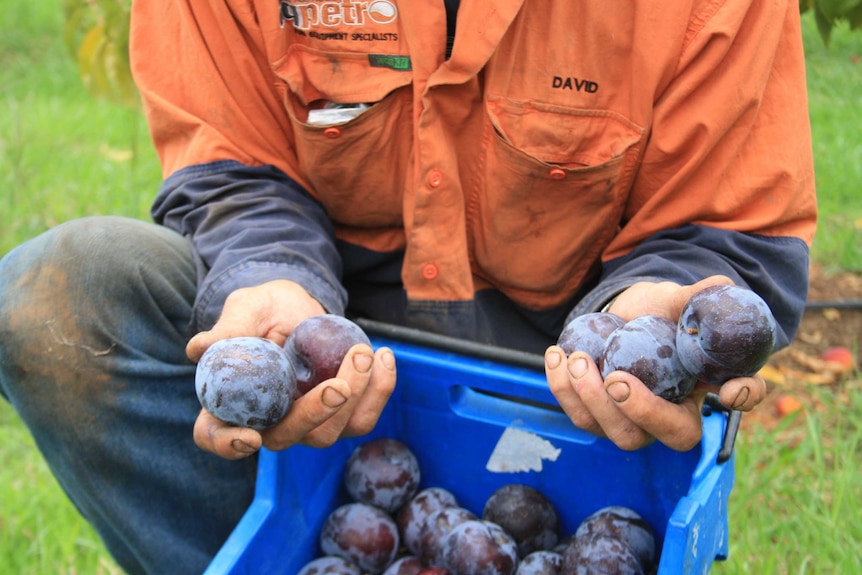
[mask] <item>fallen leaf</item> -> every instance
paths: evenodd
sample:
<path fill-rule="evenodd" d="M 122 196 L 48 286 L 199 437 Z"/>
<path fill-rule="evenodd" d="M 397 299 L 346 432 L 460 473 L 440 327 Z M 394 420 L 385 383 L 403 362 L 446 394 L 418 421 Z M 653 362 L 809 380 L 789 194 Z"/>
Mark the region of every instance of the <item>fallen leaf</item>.
<path fill-rule="evenodd" d="M 823 334 L 818 330 L 813 331 L 801 331 L 797 334 L 797 338 L 802 342 L 816 345 L 820 344 L 823 340 Z"/>
<path fill-rule="evenodd" d="M 785 387 L 787 386 L 787 381 L 785 375 L 778 369 L 768 364 L 759 370 L 759 373 L 767 383 L 769 383 L 780 386 Z"/>
<path fill-rule="evenodd" d="M 112 148 L 106 145 L 102 145 L 100 147 L 100 151 L 108 160 L 118 163 L 127 161 L 133 158 L 133 153 L 131 150 L 127 150 Z"/>
<path fill-rule="evenodd" d="M 841 312 L 837 308 L 833 308 L 824 308 L 822 313 L 825 318 L 830 321 L 840 321 L 841 317 Z"/>
<path fill-rule="evenodd" d="M 802 366 L 814 372 L 821 372 L 825 370 L 825 362 L 820 358 L 809 354 L 797 349 L 791 349 L 789 353 L 793 360 Z"/>
<path fill-rule="evenodd" d="M 837 374 L 829 372 L 823 373 L 816 373 L 784 367 L 780 369 L 787 379 L 806 384 L 815 385 L 828 385 L 837 382 Z"/>

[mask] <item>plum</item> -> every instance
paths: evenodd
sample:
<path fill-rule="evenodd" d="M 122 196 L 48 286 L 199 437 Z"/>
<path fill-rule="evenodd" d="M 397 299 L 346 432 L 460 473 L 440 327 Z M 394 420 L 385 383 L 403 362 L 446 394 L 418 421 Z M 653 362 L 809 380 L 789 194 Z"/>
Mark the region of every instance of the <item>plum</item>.
<path fill-rule="evenodd" d="M 656 539 L 653 529 L 643 517 L 631 508 L 617 505 L 604 507 L 594 512 L 582 521 L 575 532 L 575 537 L 580 537 L 587 534 L 602 533 L 614 536 L 626 543 L 634 552 L 646 572 L 654 565 L 656 554 Z"/>
<path fill-rule="evenodd" d="M 708 287 L 696 293 L 684 305 L 678 323 L 676 338 L 680 359 L 687 370 L 701 380 L 714 385 L 721 385 L 732 378 L 753 376 L 765 365 L 774 349 L 776 338 L 776 321 L 766 302 L 750 289 L 734 285 L 719 285 Z"/>
<path fill-rule="evenodd" d="M 497 523 L 516 540 L 519 556 L 523 557 L 534 551 L 551 549 L 557 544 L 559 537 L 559 520 L 557 512 L 551 501 L 535 488 L 523 484 L 513 483 L 499 487 L 486 501 L 482 514 L 483 519 Z"/>
<path fill-rule="evenodd" d="M 396 524 L 389 514 L 378 508 L 364 503 L 352 502 L 336 508 L 326 519 L 319 535 L 319 545 L 324 554 L 341 557 L 350 560 L 366 571 L 376 574 L 383 572 L 395 559 L 400 545 L 400 541 Z"/>
<path fill-rule="evenodd" d="M 459 506 L 457 499 L 450 491 L 440 487 L 430 487 L 420 491 L 405 504 L 399 511 L 396 517 L 396 522 L 399 528 L 402 543 L 411 553 L 419 555 L 420 550 L 420 536 L 422 526 L 427 518 L 434 512 L 445 507 L 455 507 Z"/>
<path fill-rule="evenodd" d="M 383 575 L 451 575 L 448 569 L 441 567 L 431 567 L 425 566 L 423 562 L 416 556 L 408 555 L 397 560 L 385 571 Z"/>
<path fill-rule="evenodd" d="M 479 519 L 474 513 L 463 507 L 445 507 L 431 513 L 424 522 L 420 530 L 418 555 L 428 566 L 445 566 L 443 559 L 444 543 L 446 537 L 452 529 L 464 522 Z"/>
<path fill-rule="evenodd" d="M 601 357 L 607 337 L 616 329 L 626 323 L 620 316 L 607 312 L 595 312 L 581 315 L 574 318 L 567 324 L 559 336 L 557 344 L 569 355 L 575 351 L 581 351 L 587 353 L 597 364 Z"/>
<path fill-rule="evenodd" d="M 396 560 L 384 571 L 383 575 L 419 575 L 426 567 L 418 557 L 411 555 L 407 555 Z"/>
<path fill-rule="evenodd" d="M 344 474 L 344 484 L 349 494 L 354 500 L 375 506 L 393 514 L 411 499 L 418 489 L 420 478 L 420 471 L 417 459 L 411 450 L 402 442 L 393 438 L 382 437 L 365 442 L 353 450 L 346 463 Z"/>
<path fill-rule="evenodd" d="M 563 554 L 561 572 L 567 575 L 643 575 L 645 572 L 635 552 L 621 539 L 605 533 L 587 533 L 580 536 L 576 536 L 566 548 Z"/>
<path fill-rule="evenodd" d="M 296 387 L 295 371 L 281 346 L 267 339 L 255 337 L 236 337 L 217 341 L 208 348 L 198 362 L 195 375 L 195 385 L 197 396 L 202 406 L 215 417 L 230 424 L 262 430 L 274 425 L 287 413 L 292 404 Z"/>
<path fill-rule="evenodd" d="M 321 314 L 306 319 L 298 323 L 285 342 L 284 347 L 294 366 L 297 379 L 297 394 L 301 396 L 323 381 L 335 377 L 344 358 L 351 347 L 359 343 L 371 345 L 370 340 L 360 326 L 345 317 L 333 314 Z"/>
<path fill-rule="evenodd" d="M 518 563 L 517 545 L 514 539 L 500 526 L 490 521 L 477 519 L 463 522 L 453 528 L 446 536 L 443 542 L 443 565 L 455 575 L 513 575 Z"/>
<path fill-rule="evenodd" d="M 547 550 L 539 550 L 526 555 L 519 563 L 515 575 L 561 575 L 562 561 L 562 554 L 555 551 Z"/>
<path fill-rule="evenodd" d="M 362 575 L 361 569 L 357 565 L 350 561 L 341 557 L 333 556 L 325 556 L 314 559 L 302 567 L 297 575 Z"/>
<path fill-rule="evenodd" d="M 608 338 L 599 365 L 603 377 L 607 378 L 613 371 L 619 370 L 627 372 L 637 377 L 657 395 L 671 402 L 678 403 L 690 394 L 696 383 L 696 377 L 683 366 L 676 348 L 676 324 L 666 318 L 655 315 L 645 315 L 633 319 L 614 331 Z"/>
<path fill-rule="evenodd" d="M 554 552 L 562 555 L 567 547 L 573 542 L 575 537 L 574 533 L 568 533 L 565 537 L 561 538 L 557 544 L 552 550 Z"/>

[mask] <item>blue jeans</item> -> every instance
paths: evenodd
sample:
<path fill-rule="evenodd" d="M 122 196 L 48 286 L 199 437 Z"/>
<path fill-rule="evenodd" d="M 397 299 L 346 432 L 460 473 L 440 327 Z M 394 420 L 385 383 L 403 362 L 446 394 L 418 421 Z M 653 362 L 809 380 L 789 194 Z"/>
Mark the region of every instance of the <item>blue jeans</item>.
<path fill-rule="evenodd" d="M 0 391 L 26 423 L 47 463 L 74 504 L 98 532 L 120 566 L 130 574 L 195 574 L 202 573 L 253 499 L 257 457 L 232 463 L 202 451 L 193 443 L 192 428 L 200 407 L 194 391 L 194 367 L 183 351 L 190 335 L 187 328 L 195 294 L 195 269 L 189 245 L 180 235 L 154 224 L 117 217 L 93 217 L 65 223 L 14 249 L 0 261 Z"/>

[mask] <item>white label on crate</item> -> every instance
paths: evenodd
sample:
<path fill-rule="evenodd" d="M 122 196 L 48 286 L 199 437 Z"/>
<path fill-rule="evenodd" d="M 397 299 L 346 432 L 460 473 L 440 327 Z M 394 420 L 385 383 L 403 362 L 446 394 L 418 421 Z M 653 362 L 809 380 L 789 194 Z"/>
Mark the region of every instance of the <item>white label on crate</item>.
<path fill-rule="evenodd" d="M 534 471 L 541 472 L 543 467 L 543 460 L 556 461 L 562 450 L 556 448 L 548 441 L 532 433 L 510 427 L 505 429 L 497 443 L 486 465 L 486 469 L 491 472 L 508 473 Z"/>

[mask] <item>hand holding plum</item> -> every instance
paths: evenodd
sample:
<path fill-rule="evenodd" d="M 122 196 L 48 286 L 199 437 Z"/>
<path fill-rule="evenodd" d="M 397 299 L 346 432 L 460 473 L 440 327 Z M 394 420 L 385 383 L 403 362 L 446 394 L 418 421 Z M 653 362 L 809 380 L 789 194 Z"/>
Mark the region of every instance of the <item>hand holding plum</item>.
<path fill-rule="evenodd" d="M 321 447 L 330 445 L 343 436 L 366 434 L 373 428 L 395 385 L 394 357 L 388 348 L 381 348 L 374 353 L 366 337 L 340 347 L 334 364 L 323 367 L 324 379 L 312 388 L 305 377 L 309 371 L 305 364 L 293 367 L 296 380 L 286 414 L 274 418 L 272 409 L 263 416 L 255 415 L 242 421 L 221 414 L 222 419 L 207 409 L 211 404 L 202 402 L 203 407 L 195 423 L 194 440 L 200 448 L 229 459 L 238 459 L 254 453 L 263 445 L 276 451 L 298 443 Z M 237 290 L 228 297 L 219 320 L 211 330 L 202 332 L 192 338 L 187 347 L 187 355 L 194 361 L 199 361 L 216 342 L 246 338 L 266 339 L 275 346 L 291 362 L 297 362 L 289 350 L 282 349 L 295 329 L 303 322 L 315 317 L 332 318 L 299 284 L 279 279 L 256 287 Z M 337 330 L 343 323 L 326 321 Z M 202 392 L 205 381 L 196 384 Z M 246 407 L 254 405 L 255 401 L 245 401 Z M 307 333 L 316 334 L 318 329 L 310 329 Z M 248 424 L 254 420 L 256 430 Z M 281 401 L 278 410 L 285 406 Z"/>
<path fill-rule="evenodd" d="M 600 355 L 593 349 L 574 349 L 570 344 L 573 337 L 570 333 L 546 351 L 546 371 L 550 388 L 564 410 L 576 426 L 607 437 L 623 449 L 637 449 L 656 439 L 674 449 L 687 450 L 695 446 L 701 439 L 701 406 L 707 392 L 717 392 L 722 403 L 730 408 L 749 410 L 761 402 L 766 392 L 764 380 L 756 373 L 771 353 L 775 326 L 768 307 L 756 307 L 758 313 L 769 316 L 746 338 L 759 345 L 735 346 L 736 354 L 744 357 L 735 364 L 728 359 L 735 354 L 716 355 L 715 335 L 730 330 L 715 320 L 717 314 L 708 314 L 719 294 L 732 294 L 724 299 L 745 300 L 736 314 L 751 316 L 752 291 L 734 286 L 725 276 L 713 276 L 694 284 L 682 286 L 668 282 L 635 284 L 618 296 L 608 311 L 627 324 L 637 321 L 605 341 L 617 345 L 607 346 Z M 703 370 L 692 374 L 696 349 L 708 352 L 704 356 L 739 369 L 727 369 L 723 373 L 727 378 L 719 384 L 704 377 Z M 692 316 L 708 318 L 703 325 L 692 327 Z M 643 329 L 643 322 L 668 329 Z M 673 330 L 682 317 L 687 317 L 686 325 Z M 703 345 L 693 345 L 693 340 L 700 333 Z M 649 338 L 637 338 L 635 331 L 651 334 Z M 662 371 L 666 377 L 655 377 Z M 729 301 L 722 303 L 729 310 Z"/>

